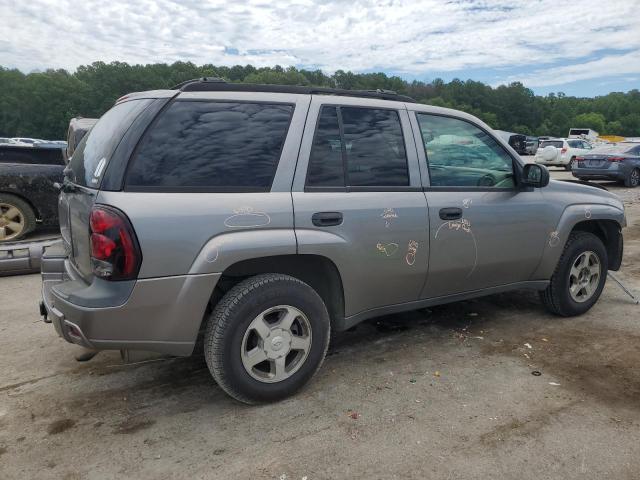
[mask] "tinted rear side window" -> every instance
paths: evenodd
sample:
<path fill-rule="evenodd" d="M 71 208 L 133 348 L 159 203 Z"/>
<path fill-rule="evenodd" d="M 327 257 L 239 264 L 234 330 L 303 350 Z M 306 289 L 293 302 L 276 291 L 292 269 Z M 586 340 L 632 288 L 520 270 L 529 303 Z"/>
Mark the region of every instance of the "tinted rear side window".
<path fill-rule="evenodd" d="M 335 187 L 339 186 L 362 187 L 396 187 L 409 185 L 409 177 L 406 153 L 399 115 L 395 110 L 352 107 L 325 107 L 321 111 L 310 157 L 306 186 L 311 187 Z"/>
<path fill-rule="evenodd" d="M 70 161 L 71 179 L 74 183 L 84 186 L 95 188 L 99 186 L 101 176 L 104 172 L 108 162 L 123 136 L 135 119 L 152 101 L 148 99 L 123 102 L 116 105 L 103 115 L 87 135 L 81 141 L 74 151 Z"/>
<path fill-rule="evenodd" d="M 341 109 L 347 157 L 349 186 L 409 186 L 409 181 L 408 169 L 403 137 L 398 113 L 392 110 L 342 107 Z"/>
<path fill-rule="evenodd" d="M 342 146 L 337 111 L 336 107 L 325 107 L 322 108 L 310 156 L 307 178 L 307 186 L 335 187 L 345 187 L 344 168 L 342 153 Z"/>
<path fill-rule="evenodd" d="M 129 171 L 127 181 L 127 188 L 203 191 L 268 191 L 273 180 L 287 132 L 293 110 L 293 105 L 256 103 L 185 101 L 175 101 L 161 116 L 142 140 Z"/>

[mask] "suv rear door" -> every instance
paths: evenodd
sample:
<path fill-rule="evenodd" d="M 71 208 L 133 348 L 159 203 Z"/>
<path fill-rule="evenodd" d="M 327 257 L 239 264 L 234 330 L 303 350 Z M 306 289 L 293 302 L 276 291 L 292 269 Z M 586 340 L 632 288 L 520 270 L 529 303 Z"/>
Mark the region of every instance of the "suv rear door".
<path fill-rule="evenodd" d="M 313 96 L 303 137 L 293 187 L 295 226 L 299 253 L 323 255 L 333 261 L 342 277 L 346 318 L 370 309 L 416 300 L 425 280 L 428 266 L 428 224 L 426 200 L 420 185 L 420 174 L 408 116 L 404 103 L 346 97 Z"/>

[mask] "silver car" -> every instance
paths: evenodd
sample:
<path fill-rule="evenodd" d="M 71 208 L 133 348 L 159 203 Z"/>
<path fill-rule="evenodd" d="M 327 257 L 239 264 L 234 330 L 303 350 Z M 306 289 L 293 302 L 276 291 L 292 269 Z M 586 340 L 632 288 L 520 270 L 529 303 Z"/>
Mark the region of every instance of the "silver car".
<path fill-rule="evenodd" d="M 184 83 L 175 89 L 137 93 L 122 98 L 101 118 L 77 148 L 66 170 L 59 202 L 62 246 L 42 259 L 43 314 L 65 340 L 94 349 L 148 350 L 183 356 L 191 355 L 202 332 L 206 361 L 215 380 L 230 396 L 247 403 L 275 401 L 290 395 L 309 381 L 324 360 L 332 331 L 342 331 L 372 317 L 527 287 L 540 291 L 543 303 L 555 314 L 567 316 L 584 313 L 599 299 L 608 271 L 620 268 L 624 207 L 617 197 L 599 188 L 550 180 L 545 166 L 527 164 L 481 120 L 458 111 L 424 105 L 392 92 L 347 91 L 301 87 L 232 84 L 203 79 Z"/>
<path fill-rule="evenodd" d="M 595 149 L 590 153 L 576 158 L 576 164 L 571 174 L 581 180 L 614 180 L 619 182 L 628 187 L 634 188 L 640 185 L 640 143 L 620 143 L 618 144 L 601 146 Z"/>

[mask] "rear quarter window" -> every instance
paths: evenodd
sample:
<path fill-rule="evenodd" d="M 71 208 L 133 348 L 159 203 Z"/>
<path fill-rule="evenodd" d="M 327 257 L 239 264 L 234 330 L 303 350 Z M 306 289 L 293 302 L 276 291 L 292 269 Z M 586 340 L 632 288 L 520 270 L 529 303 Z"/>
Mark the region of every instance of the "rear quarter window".
<path fill-rule="evenodd" d="M 294 106 L 289 104 L 251 103 L 215 101 L 194 101 L 178 100 L 163 112 L 142 140 L 132 161 L 126 180 L 126 188 L 130 190 L 193 191 L 269 191 L 273 180 L 287 133 Z"/>
<path fill-rule="evenodd" d="M 117 104 L 103 115 L 90 131 L 82 139 L 72 155 L 69 166 L 71 173 L 71 181 L 79 185 L 94 188 L 98 187 L 102 176 L 111 157 L 123 136 L 136 118 L 152 101 L 148 99 L 134 100 Z"/>

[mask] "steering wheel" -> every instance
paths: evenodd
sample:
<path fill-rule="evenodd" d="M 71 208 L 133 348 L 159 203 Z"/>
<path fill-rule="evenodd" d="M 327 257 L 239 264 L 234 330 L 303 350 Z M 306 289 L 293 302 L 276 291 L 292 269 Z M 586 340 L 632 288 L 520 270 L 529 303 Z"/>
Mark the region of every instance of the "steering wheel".
<path fill-rule="evenodd" d="M 479 178 L 476 185 L 481 186 L 490 187 L 495 185 L 497 183 L 496 182 L 495 178 L 491 175 L 490 174 L 486 174 Z"/>

